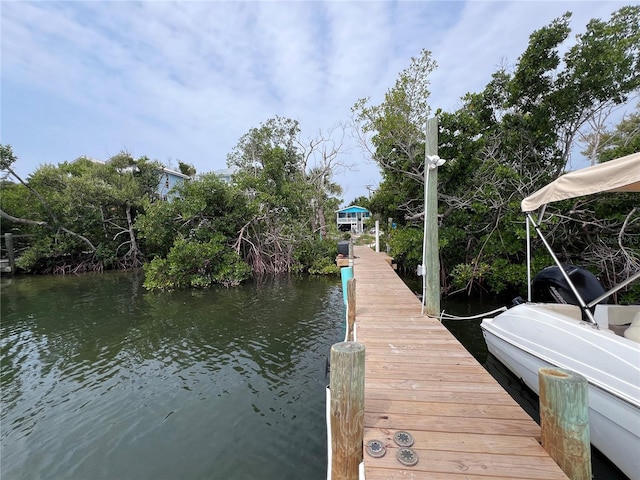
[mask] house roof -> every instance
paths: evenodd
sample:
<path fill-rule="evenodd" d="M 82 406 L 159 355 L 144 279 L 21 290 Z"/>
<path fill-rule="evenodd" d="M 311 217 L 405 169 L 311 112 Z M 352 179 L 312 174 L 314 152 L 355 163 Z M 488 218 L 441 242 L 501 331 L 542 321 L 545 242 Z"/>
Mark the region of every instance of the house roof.
<path fill-rule="evenodd" d="M 172 170 L 165 167 L 162 168 L 162 169 L 164 173 L 165 173 L 181 178 L 188 179 L 191 178 L 187 175 L 183 174 L 183 173 Z"/>
<path fill-rule="evenodd" d="M 369 210 L 365 208 L 356 205 L 352 205 L 352 206 L 341 208 L 343 209 L 336 210 L 336 213 L 343 212 L 347 213 L 362 212 L 369 212 Z"/>
<path fill-rule="evenodd" d="M 213 173 L 218 176 L 229 176 L 234 174 L 237 172 L 237 168 L 225 168 L 227 169 L 222 169 L 214 171 Z"/>

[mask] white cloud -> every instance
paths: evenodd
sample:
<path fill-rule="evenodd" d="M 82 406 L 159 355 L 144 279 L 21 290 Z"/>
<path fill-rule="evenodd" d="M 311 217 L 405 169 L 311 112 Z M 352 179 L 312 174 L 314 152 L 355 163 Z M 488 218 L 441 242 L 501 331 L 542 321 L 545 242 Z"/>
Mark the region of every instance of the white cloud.
<path fill-rule="evenodd" d="M 2 143 L 11 143 L 20 159 L 17 170 L 25 176 L 41 163 L 58 163 L 84 154 L 103 159 L 123 149 L 163 161 L 177 158 L 194 164 L 201 172 L 225 167 L 226 155 L 245 132 L 277 114 L 300 120 L 304 136 L 311 137 L 348 118 L 352 104 L 360 97 L 370 97 L 378 103 L 400 73 L 423 48 L 431 50 L 440 67 L 431 75 L 431 106 L 452 109 L 466 92 L 481 90 L 505 57 L 513 65 L 526 46 L 530 34 L 567 10 L 574 10 L 573 31 L 581 30 L 591 17 L 605 17 L 625 3 L 611 2 L 265 2 L 2 2 Z M 345 201 L 367 192 L 365 186 L 378 183 L 378 170 L 354 149 L 347 160 L 359 163 L 358 169 L 336 179 L 346 188 Z"/>

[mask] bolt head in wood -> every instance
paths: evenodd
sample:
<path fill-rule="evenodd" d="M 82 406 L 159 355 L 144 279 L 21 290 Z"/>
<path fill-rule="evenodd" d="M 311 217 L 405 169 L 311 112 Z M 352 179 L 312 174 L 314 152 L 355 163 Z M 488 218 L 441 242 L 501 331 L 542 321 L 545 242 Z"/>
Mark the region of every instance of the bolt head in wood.
<path fill-rule="evenodd" d="M 406 466 L 413 466 L 417 464 L 419 459 L 417 453 L 413 449 L 409 448 L 401 448 L 397 450 L 396 456 L 398 461 L 402 464 Z"/>
<path fill-rule="evenodd" d="M 401 447 L 411 447 L 415 441 L 412 436 L 409 432 L 403 431 L 398 431 L 394 434 L 393 438 L 396 444 Z"/>
<path fill-rule="evenodd" d="M 379 440 L 370 440 L 366 445 L 366 450 L 369 455 L 375 458 L 383 457 L 386 453 L 386 447 L 384 443 Z"/>

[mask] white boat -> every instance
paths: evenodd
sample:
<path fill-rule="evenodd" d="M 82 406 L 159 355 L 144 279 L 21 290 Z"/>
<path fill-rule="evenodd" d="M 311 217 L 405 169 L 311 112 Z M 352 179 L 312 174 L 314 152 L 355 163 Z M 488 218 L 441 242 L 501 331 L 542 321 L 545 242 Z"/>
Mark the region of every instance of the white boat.
<path fill-rule="evenodd" d="M 610 305 L 605 303 L 612 293 L 640 278 L 640 271 L 608 292 L 590 289 L 590 282 L 597 280 L 585 270 L 561 264 L 539 227 L 544 215 L 544 206 L 549 203 L 575 197 L 613 191 L 640 192 L 640 152 L 608 162 L 566 174 L 522 201 L 522 210 L 526 213 L 528 239 L 531 225 L 557 264 L 531 281 L 531 250 L 529 241 L 527 247 L 529 293 L 527 302 L 520 303 L 491 319 L 485 318 L 480 325 L 489 351 L 493 355 L 535 392 L 539 393 L 538 370 L 542 367 L 557 367 L 574 371 L 587 379 L 589 387 L 589 426 L 591 443 L 632 480 L 640 480 L 640 305 Z M 537 290 L 547 289 L 548 297 L 535 303 Z M 541 210 L 536 224 L 532 212 Z"/>

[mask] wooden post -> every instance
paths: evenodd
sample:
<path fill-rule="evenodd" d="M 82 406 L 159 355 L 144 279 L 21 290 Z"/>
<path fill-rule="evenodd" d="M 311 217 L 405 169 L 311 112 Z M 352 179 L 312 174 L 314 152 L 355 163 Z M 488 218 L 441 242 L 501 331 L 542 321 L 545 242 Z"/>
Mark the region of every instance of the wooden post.
<path fill-rule="evenodd" d="M 376 220 L 375 223 L 375 250 L 376 252 L 380 252 L 380 248 L 379 233 L 380 229 L 379 226 L 379 220 Z"/>
<path fill-rule="evenodd" d="M 11 276 L 15 274 L 15 257 L 14 253 L 12 233 L 5 233 L 5 246 L 7 250 L 7 255 L 9 262 L 10 272 Z"/>
<path fill-rule="evenodd" d="M 426 314 L 436 316 L 440 315 L 440 272 L 438 226 L 438 201 L 437 188 L 438 168 L 432 168 L 427 175 L 428 180 L 425 191 L 426 238 L 425 257 L 425 264 L 426 270 L 424 280 L 426 284 L 424 304 Z M 429 168 L 426 155 L 438 155 L 438 120 L 436 116 L 427 120 L 425 155 L 425 170 Z"/>
<path fill-rule="evenodd" d="M 359 480 L 359 465 L 362 460 L 363 450 L 364 418 L 364 370 L 365 346 L 356 342 L 343 342 L 332 345 L 331 352 L 330 394 L 330 415 L 332 455 L 331 480 Z"/>
<path fill-rule="evenodd" d="M 349 267 L 353 268 L 354 264 L 354 248 L 353 239 L 351 236 L 348 248 L 349 263 Z"/>
<path fill-rule="evenodd" d="M 346 337 L 347 341 L 354 341 L 354 327 L 356 315 L 356 278 L 352 278 L 347 280 L 347 333 Z"/>
<path fill-rule="evenodd" d="M 540 417 L 542 433 L 542 444 L 545 449 L 571 480 L 591 480 L 592 474 L 588 406 L 588 383 L 584 377 L 571 371 L 555 368 L 539 368 L 539 387 Z"/>

